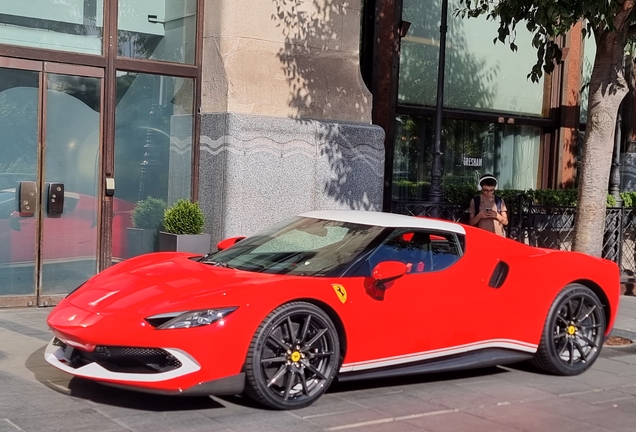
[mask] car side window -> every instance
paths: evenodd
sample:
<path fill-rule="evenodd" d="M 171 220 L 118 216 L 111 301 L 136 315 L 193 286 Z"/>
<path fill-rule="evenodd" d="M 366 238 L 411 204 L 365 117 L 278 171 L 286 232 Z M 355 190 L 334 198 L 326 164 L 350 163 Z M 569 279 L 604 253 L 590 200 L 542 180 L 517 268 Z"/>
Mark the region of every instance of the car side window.
<path fill-rule="evenodd" d="M 455 233 L 445 233 L 413 230 L 398 232 L 391 236 L 370 255 L 366 269 L 369 273 L 378 263 L 385 261 L 398 261 L 407 265 L 407 274 L 438 271 L 447 268 L 459 260 L 463 253 L 460 241 Z"/>
<path fill-rule="evenodd" d="M 455 234 L 437 235 L 431 235 L 432 267 L 432 271 L 437 271 L 446 269 L 458 261 L 463 254 L 461 243 L 459 236 Z"/>

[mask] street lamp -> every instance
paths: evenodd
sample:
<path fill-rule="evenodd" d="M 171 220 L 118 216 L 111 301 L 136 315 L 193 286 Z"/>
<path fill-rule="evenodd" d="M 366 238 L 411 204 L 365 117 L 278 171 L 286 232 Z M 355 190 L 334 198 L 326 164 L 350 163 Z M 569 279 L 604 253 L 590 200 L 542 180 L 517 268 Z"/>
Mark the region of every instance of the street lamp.
<path fill-rule="evenodd" d="M 441 185 L 441 180 L 443 172 L 441 144 L 442 120 L 442 116 L 444 92 L 445 66 L 446 48 L 447 19 L 448 13 L 448 0 L 442 0 L 442 6 L 440 30 L 439 60 L 438 67 L 437 96 L 434 148 L 431 175 L 431 187 L 429 193 L 429 201 L 436 203 L 442 202 L 443 193 Z"/>

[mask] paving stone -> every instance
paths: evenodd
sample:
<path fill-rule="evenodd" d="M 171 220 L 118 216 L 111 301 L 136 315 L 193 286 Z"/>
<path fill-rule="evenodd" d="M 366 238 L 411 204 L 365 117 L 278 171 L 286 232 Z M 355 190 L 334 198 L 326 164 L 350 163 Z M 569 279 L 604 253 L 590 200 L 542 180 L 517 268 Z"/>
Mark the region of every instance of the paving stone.
<path fill-rule="evenodd" d="M 461 412 L 455 412 L 446 414 L 422 417 L 415 419 L 408 420 L 407 423 L 412 424 L 423 429 L 438 432 L 515 432 L 519 430 L 511 426 L 503 424 L 493 421 L 481 418 L 472 414 Z"/>
<path fill-rule="evenodd" d="M 570 432 L 576 432 L 592 430 L 588 423 L 579 421 L 571 418 L 553 414 L 549 412 L 533 409 L 527 404 L 520 403 L 502 406 L 492 407 L 486 407 L 478 409 L 469 410 L 469 413 L 484 419 L 523 431 L 549 431 Z"/>
<path fill-rule="evenodd" d="M 584 374 L 573 377 L 555 377 L 538 372 L 521 364 L 463 372 L 413 376 L 396 379 L 335 385 L 326 395 L 310 407 L 290 412 L 267 410 L 245 397 L 206 397 L 192 398 L 157 396 L 108 387 L 59 372 L 43 361 L 43 350 L 50 337 L 46 324 L 49 309 L 31 309 L 0 311 L 0 432 L 113 431 L 177 431 L 246 432 L 285 431 L 303 432 L 326 431 L 422 431 L 426 432 L 461 431 L 542 432 L 547 431 L 624 432 L 636 430 L 636 354 L 621 348 L 604 349 L 597 363 Z M 636 322 L 636 298 L 630 298 L 621 309 L 615 330 L 629 332 L 626 328 Z"/>
<path fill-rule="evenodd" d="M 187 412 L 169 412 L 165 413 L 157 412 L 148 412 L 111 419 L 122 426 L 138 432 L 181 431 L 186 430 L 190 432 L 196 432 L 219 431 L 228 427 L 210 418 L 204 416 L 194 411 Z"/>
<path fill-rule="evenodd" d="M 12 416 L 8 419 L 25 432 L 33 431 L 44 432 L 84 431 L 89 430 L 92 432 L 105 432 L 125 430 L 125 428 L 89 408 L 84 408 L 79 410 L 56 412 L 48 412 L 36 411 L 24 416 Z"/>

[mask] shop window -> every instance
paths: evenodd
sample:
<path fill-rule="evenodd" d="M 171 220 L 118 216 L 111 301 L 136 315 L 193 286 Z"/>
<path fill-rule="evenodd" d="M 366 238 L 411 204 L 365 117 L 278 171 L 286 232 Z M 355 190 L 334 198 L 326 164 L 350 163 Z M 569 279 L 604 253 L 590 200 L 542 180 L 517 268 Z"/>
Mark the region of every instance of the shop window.
<path fill-rule="evenodd" d="M 442 145 L 444 173 L 442 179 L 443 187 L 474 185 L 479 177 L 488 172 L 498 177 L 501 189 L 533 189 L 537 186 L 541 128 L 519 125 L 512 125 L 474 121 L 445 119 L 442 128 Z M 396 118 L 396 129 L 393 180 L 393 200 L 426 200 L 429 191 L 434 141 L 434 118 L 401 115 Z"/>
<path fill-rule="evenodd" d="M 103 0 L 67 0 L 63 1 L 51 0 L 24 0 L 20 1 L 0 1 L 0 44 L 6 44 L 98 55 L 102 55 L 103 15 Z"/>
<path fill-rule="evenodd" d="M 189 64 L 194 64 L 196 33 L 197 0 L 119 0 L 118 21 L 118 55 L 124 57 L 139 58 Z"/>
<path fill-rule="evenodd" d="M 193 129 L 193 109 L 194 81 L 190 79 L 135 73 L 117 72 L 117 102 L 115 116 L 115 178 L 116 182 L 115 197 L 118 201 L 138 205 L 142 203 L 149 209 L 155 209 L 161 219 L 163 205 L 170 205 L 180 198 L 191 198 L 191 185 Z M 156 236 L 159 226 L 135 226 L 152 232 L 144 238 L 147 244 L 144 248 L 134 248 L 140 242 L 128 242 L 128 248 L 121 246 L 123 256 L 112 256 L 116 260 L 157 250 Z M 128 222 L 113 227 L 113 237 L 126 238 L 126 230 L 131 224 L 132 213 L 127 215 L 114 215 L 123 221 L 127 217 Z M 129 205 L 120 207 L 128 209 Z"/>
<path fill-rule="evenodd" d="M 517 52 L 512 52 L 507 45 L 499 43 L 493 45 L 493 40 L 496 36 L 498 24 L 484 18 L 462 19 L 452 12 L 460 6 L 459 0 L 450 0 L 449 6 L 444 93 L 444 106 L 451 108 L 514 113 L 539 116 L 542 112 L 543 92 L 542 79 L 536 84 L 526 77 L 537 60 L 535 50 L 531 45 L 532 35 L 522 25 L 516 28 L 516 43 L 519 47 Z M 439 49 L 439 26 L 441 11 L 441 0 L 403 0 L 403 19 L 412 23 L 407 36 L 401 39 L 401 48 L 398 98 L 400 103 L 432 106 L 436 104 Z"/>

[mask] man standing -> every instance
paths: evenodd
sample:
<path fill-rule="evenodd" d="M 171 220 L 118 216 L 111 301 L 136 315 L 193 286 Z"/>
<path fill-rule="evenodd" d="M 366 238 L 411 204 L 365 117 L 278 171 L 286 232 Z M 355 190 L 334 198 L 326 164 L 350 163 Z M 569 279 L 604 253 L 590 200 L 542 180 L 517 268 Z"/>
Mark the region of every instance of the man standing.
<path fill-rule="evenodd" d="M 488 174 L 481 176 L 477 187 L 481 194 L 470 201 L 469 210 L 470 217 L 469 224 L 492 232 L 505 237 L 505 227 L 508 223 L 507 209 L 501 197 L 495 196 L 495 192 L 498 186 L 498 181 L 493 175 Z"/>

